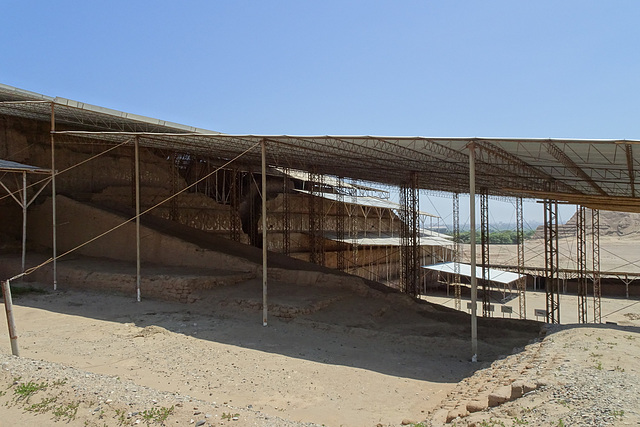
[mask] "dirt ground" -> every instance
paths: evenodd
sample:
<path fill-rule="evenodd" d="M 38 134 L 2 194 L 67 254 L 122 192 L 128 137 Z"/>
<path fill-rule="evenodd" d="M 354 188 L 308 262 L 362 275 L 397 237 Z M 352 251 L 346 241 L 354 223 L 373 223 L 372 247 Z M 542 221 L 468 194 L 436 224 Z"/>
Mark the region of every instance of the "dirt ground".
<path fill-rule="evenodd" d="M 481 321 L 479 326 L 481 363 L 471 363 L 470 322 L 467 314 L 413 300 L 403 295 L 372 290 L 364 296 L 341 289 L 306 287 L 274 282 L 270 287 L 271 314 L 267 328 L 261 325 L 261 281 L 253 280 L 239 285 L 216 289 L 205 299 L 190 305 L 147 300 L 138 303 L 131 297 L 85 292 L 63 291 L 17 295 L 14 299 L 14 314 L 19 334 L 20 351 L 23 358 L 51 362 L 106 376 L 158 391 L 172 393 L 214 405 L 210 415 L 220 421 L 223 413 L 249 411 L 237 425 L 251 425 L 258 413 L 294 421 L 346 426 L 397 425 L 403 420 L 420 421 L 461 380 L 502 355 L 507 355 L 539 337 L 541 325 L 537 323 L 502 320 Z M 9 407 L 0 409 L 3 425 L 25 425 L 23 420 L 34 416 L 13 405 L 10 409 L 16 424 L 7 424 Z M 0 334 L 0 354 L 11 354 L 7 332 Z M 96 390 L 96 396 L 108 396 L 108 390 Z M 8 331 L 4 317 L 0 323 L 0 330 Z M 193 415 L 180 414 L 179 423 Z M 10 372 L 11 357 L 4 359 Z M 216 405 L 230 405 L 220 410 L 214 410 Z M 78 425 L 88 420 L 78 415 Z M 501 334 L 491 333 L 494 327 L 500 328 Z"/>
<path fill-rule="evenodd" d="M 516 425 L 638 425 L 640 330 L 640 302 L 606 297 L 602 304 L 603 320 L 617 323 L 608 325 L 548 327 L 529 316 L 527 321 L 499 317 L 478 320 L 479 362 L 471 363 L 470 315 L 445 307 L 453 302 L 442 296 L 420 302 L 400 294 L 371 289 L 367 292 L 324 286 L 300 286 L 290 283 L 269 283 L 269 326 L 262 327 L 261 281 L 253 280 L 209 290 L 203 299 L 193 304 L 172 303 L 104 293 L 66 290 L 50 291 L 50 285 L 26 283 L 44 290 L 14 296 L 14 314 L 18 330 L 21 358 L 12 357 L 5 316 L 0 316 L 0 426 L 46 426 L 225 425 L 246 426 L 354 426 L 443 425 L 507 426 Z M 572 323 L 573 300 L 563 294 L 563 322 Z M 528 312 L 545 297 L 528 291 Z M 635 246 L 621 251 L 631 260 Z M 508 302 L 517 308 L 517 299 Z"/>

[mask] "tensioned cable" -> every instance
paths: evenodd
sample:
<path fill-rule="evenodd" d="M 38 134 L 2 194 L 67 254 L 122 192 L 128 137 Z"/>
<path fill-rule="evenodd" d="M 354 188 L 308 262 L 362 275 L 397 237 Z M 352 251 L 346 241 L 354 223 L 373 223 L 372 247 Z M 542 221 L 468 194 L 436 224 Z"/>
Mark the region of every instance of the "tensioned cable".
<path fill-rule="evenodd" d="M 114 227 L 75 247 L 55 257 L 56 260 L 65 256 L 114 231 L 131 222 L 179 195 L 206 179 L 212 175 L 235 161 L 256 147 L 261 145 L 260 141 L 216 169 L 198 180 L 153 206 L 147 209 L 139 214 L 132 217 Z M 54 261 L 53 257 L 36 266 L 31 268 L 30 268 L 20 275 L 14 277 L 10 280 L 33 273 L 40 268 Z"/>

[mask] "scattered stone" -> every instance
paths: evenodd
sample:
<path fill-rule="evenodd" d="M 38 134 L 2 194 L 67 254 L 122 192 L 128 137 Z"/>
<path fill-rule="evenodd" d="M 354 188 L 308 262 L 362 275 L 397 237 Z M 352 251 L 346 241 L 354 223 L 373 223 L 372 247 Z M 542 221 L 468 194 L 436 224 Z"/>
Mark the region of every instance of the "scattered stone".
<path fill-rule="evenodd" d="M 492 393 L 488 397 L 488 407 L 494 407 L 503 404 L 511 399 L 511 386 L 504 386 L 497 389 Z"/>
<path fill-rule="evenodd" d="M 477 400 L 471 401 L 467 403 L 466 408 L 469 413 L 472 413 L 486 410 L 488 408 L 488 404 L 486 399 L 484 400 Z"/>

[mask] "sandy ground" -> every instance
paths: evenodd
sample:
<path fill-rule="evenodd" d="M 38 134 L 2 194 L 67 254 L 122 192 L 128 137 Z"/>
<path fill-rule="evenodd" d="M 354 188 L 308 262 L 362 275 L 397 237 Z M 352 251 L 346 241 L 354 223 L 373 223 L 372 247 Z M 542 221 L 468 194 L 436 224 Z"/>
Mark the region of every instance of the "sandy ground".
<path fill-rule="evenodd" d="M 636 299 L 602 297 L 600 306 L 602 323 L 608 322 L 623 325 L 630 325 L 635 324 L 631 321 L 640 311 L 640 301 Z M 576 295 L 568 294 L 560 294 L 560 324 L 571 324 L 578 323 L 578 299 Z M 525 296 L 526 318 L 530 319 L 544 321 L 544 317 L 535 317 L 535 309 L 545 310 L 546 304 L 546 295 L 544 291 L 527 291 Z M 502 304 L 498 301 L 492 300 L 495 309 L 493 317 L 518 318 L 520 310 L 520 301 L 517 297 Z M 424 300 L 447 307 L 455 308 L 455 301 L 452 290 L 449 296 L 442 294 L 429 294 L 421 296 Z M 591 295 L 587 300 L 587 321 L 593 324 L 594 316 L 594 302 Z M 467 307 L 470 298 L 462 296 L 461 301 L 461 306 L 464 312 L 471 312 Z M 511 307 L 512 313 L 504 313 L 500 310 L 502 306 Z M 479 301 L 477 307 L 477 315 L 482 316 L 482 307 Z M 503 295 L 496 291 L 493 296 L 498 298 Z M 511 294 L 515 297 L 515 291 Z"/>
<path fill-rule="evenodd" d="M 323 287 L 302 288 L 291 284 L 275 283 L 270 286 L 271 314 L 268 327 L 261 326 L 261 283 L 256 280 L 215 290 L 204 300 L 188 305 L 147 300 L 138 303 L 127 297 L 86 292 L 62 291 L 15 296 L 14 311 L 22 357 L 77 368 L 91 378 L 95 373 L 137 387 L 173 394 L 171 399 L 194 400 L 173 414 L 168 425 L 189 423 L 195 417 L 193 407 L 206 406 L 210 416 L 203 425 L 212 425 L 231 413 L 243 414 L 235 425 L 258 425 L 263 417 L 336 426 L 398 425 L 403 420 L 418 421 L 425 418 L 459 381 L 501 356 L 509 354 L 539 337 L 540 323 L 496 319 L 479 323 L 481 363 L 470 363 L 470 316 L 426 303 L 418 303 L 403 295 L 372 290 L 364 296 L 346 290 Z M 82 407 L 70 425 L 104 425 L 117 425 L 115 409 L 104 420 L 88 415 L 92 407 L 109 398 L 109 387 L 100 386 L 92 400 L 78 392 L 89 384 L 72 390 Z M 1 425 L 25 425 L 34 415 L 19 404 L 0 408 Z M 110 407 L 153 407 L 153 401 L 136 403 L 135 394 L 121 392 Z M 14 368 L 10 357 L 5 357 L 5 402 L 11 402 L 12 380 L 22 368 Z M 0 354 L 11 354 L 7 333 L 0 334 Z M 32 372 L 33 382 L 55 381 L 37 378 L 54 367 Z M 47 414 L 38 416 L 39 426 L 53 418 Z M 6 319 L 0 321 L 0 331 L 7 331 Z M 498 326 L 500 334 L 491 333 Z"/>
<path fill-rule="evenodd" d="M 615 272 L 640 272 L 640 235 L 635 235 L 618 236 L 608 235 L 600 237 L 600 271 Z M 559 268 L 576 269 L 577 240 L 575 236 L 560 238 L 558 242 L 559 260 Z M 545 263 L 545 248 L 543 239 L 531 239 L 525 241 L 525 265 L 535 267 L 544 267 Z M 517 265 L 517 247 L 513 245 L 490 245 L 490 260 L 492 264 Z M 587 268 L 591 270 L 591 236 L 587 237 Z M 463 245 L 463 259 L 469 259 L 470 252 L 469 245 Z M 478 252 L 478 257 L 482 256 Z"/>
<path fill-rule="evenodd" d="M 638 425 L 640 375 L 637 370 L 640 347 L 640 301 L 621 298 L 602 298 L 602 313 L 604 325 L 549 327 L 534 321 L 533 309 L 544 308 L 544 293 L 527 292 L 527 321 L 518 320 L 518 298 L 504 304 L 513 307 L 513 319 L 502 318 L 498 307 L 494 318 L 479 319 L 479 363 L 471 363 L 470 318 L 463 300 L 463 312 L 453 310 L 454 301 L 445 295 L 429 295 L 421 303 L 401 294 L 336 288 L 327 283 L 312 288 L 288 283 L 270 283 L 270 325 L 262 327 L 261 281 L 251 280 L 238 285 L 216 288 L 195 304 L 181 304 L 144 299 L 138 304 L 132 296 L 65 290 L 17 295 L 13 300 L 22 358 L 11 357 L 5 316 L 0 316 L 0 426 L 126 426 L 130 425 L 343 426 L 395 426 L 410 422 L 436 426 L 448 421 L 456 425 Z M 497 407 L 488 407 L 488 398 L 523 382 L 532 388 L 522 397 L 506 399 Z M 561 323 L 573 323 L 577 318 L 577 300 L 569 295 L 561 295 Z M 630 259 L 635 259 L 634 244 L 619 248 Z M 592 303 L 589 299 L 588 315 L 592 319 Z"/>

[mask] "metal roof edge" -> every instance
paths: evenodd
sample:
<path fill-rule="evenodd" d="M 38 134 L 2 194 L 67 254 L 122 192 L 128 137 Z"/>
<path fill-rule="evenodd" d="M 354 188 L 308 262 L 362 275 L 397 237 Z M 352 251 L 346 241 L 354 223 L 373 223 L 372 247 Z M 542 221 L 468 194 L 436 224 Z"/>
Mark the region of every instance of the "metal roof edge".
<path fill-rule="evenodd" d="M 39 100 L 51 101 L 55 100 L 52 97 L 22 89 L 12 86 L 0 83 L 0 90 L 2 90 L 26 97 L 31 98 L 35 98 Z"/>
<path fill-rule="evenodd" d="M 215 134 L 219 134 L 219 132 L 209 130 L 190 126 L 163 120 L 153 118 L 141 115 L 130 113 L 86 103 L 72 100 L 60 97 L 57 97 L 52 101 L 57 104 L 92 112 L 109 115 L 120 118 L 156 125 L 169 127 L 186 132 L 194 133 Z"/>

